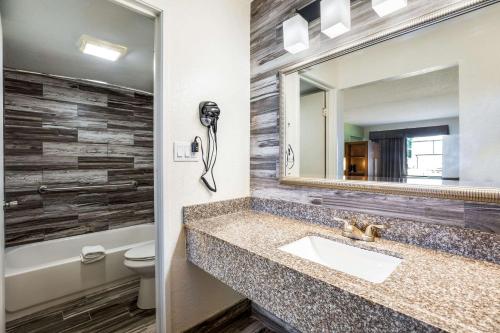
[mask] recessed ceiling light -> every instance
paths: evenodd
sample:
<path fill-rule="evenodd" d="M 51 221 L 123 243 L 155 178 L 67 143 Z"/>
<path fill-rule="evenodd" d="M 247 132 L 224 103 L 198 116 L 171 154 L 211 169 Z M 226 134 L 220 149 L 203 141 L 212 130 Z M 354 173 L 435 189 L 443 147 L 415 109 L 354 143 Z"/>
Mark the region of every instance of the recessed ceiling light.
<path fill-rule="evenodd" d="M 123 46 L 115 44 L 105 41 L 86 35 L 82 35 L 79 41 L 80 49 L 82 53 L 91 55 L 112 61 L 115 61 L 127 53 L 127 48 Z"/>

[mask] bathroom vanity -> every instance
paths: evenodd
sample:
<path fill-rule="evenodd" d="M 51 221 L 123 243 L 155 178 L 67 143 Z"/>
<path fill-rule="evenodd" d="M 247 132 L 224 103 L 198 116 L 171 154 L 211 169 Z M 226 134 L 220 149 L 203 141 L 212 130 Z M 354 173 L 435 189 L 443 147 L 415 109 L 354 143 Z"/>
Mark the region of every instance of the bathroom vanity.
<path fill-rule="evenodd" d="M 276 209 L 283 202 L 272 200 L 257 201 L 250 198 L 220 203 L 186 207 L 184 212 L 187 237 L 188 260 L 212 275 L 302 332 L 441 332 L 495 332 L 500 326 L 500 319 L 497 315 L 500 296 L 500 268 L 497 264 L 378 238 L 373 242 L 356 241 L 342 236 L 341 229 L 314 221 L 314 206 L 300 205 L 288 210 Z M 306 237 L 315 237 L 364 250 L 369 253 L 400 259 L 399 263 L 385 279 L 373 282 L 301 257 L 307 256 L 308 248 L 303 248 L 303 254 L 294 255 L 281 248 Z M 326 260 L 340 255 L 336 250 L 324 255 Z M 264 212 L 263 206 L 274 209 L 280 216 Z M 316 250 L 321 251 L 316 243 Z"/>
<path fill-rule="evenodd" d="M 370 1 L 350 1 L 350 27 L 340 36 L 329 38 L 321 26 L 325 12 L 317 11 L 321 17 L 300 17 L 302 9 L 316 2 L 256 0 L 252 3 L 251 198 L 184 208 L 188 260 L 301 332 L 500 332 L 500 326 L 500 160 L 497 155 L 500 138 L 498 61 L 500 49 L 495 41 L 500 31 L 498 1 L 404 1 L 407 8 L 384 18 L 376 16 Z M 287 48 L 286 31 L 293 20 L 303 40 L 301 53 Z M 363 231 L 370 225 L 384 226 L 372 243 L 370 229 L 364 233 L 341 222 L 338 218 L 347 220 Z"/>

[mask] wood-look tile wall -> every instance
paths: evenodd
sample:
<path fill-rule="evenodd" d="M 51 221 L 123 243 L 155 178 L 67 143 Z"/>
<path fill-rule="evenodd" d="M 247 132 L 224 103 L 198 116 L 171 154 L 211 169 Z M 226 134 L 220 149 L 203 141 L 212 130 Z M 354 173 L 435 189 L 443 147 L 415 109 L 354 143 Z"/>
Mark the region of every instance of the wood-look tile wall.
<path fill-rule="evenodd" d="M 104 87 L 77 80 L 63 79 L 51 76 L 25 73 L 14 70 L 4 70 L 4 105 L 5 191 L 6 201 L 18 200 L 19 206 L 5 210 L 5 237 L 7 246 L 41 241 L 138 224 L 153 223 L 153 96 L 125 89 Z M 48 187 L 124 183 L 136 180 L 139 186 L 136 190 L 105 191 L 97 190 L 78 193 L 71 192 L 40 195 L 37 190 L 42 183 Z"/>
<path fill-rule="evenodd" d="M 279 89 L 278 70 L 337 47 L 341 43 L 348 42 L 395 24 L 426 14 L 450 4 L 457 3 L 461 0 L 430 1 L 426 0 L 409 0 L 407 8 L 396 15 L 391 15 L 386 18 L 379 18 L 372 9 L 370 0 L 351 0 L 352 30 L 339 38 L 331 39 L 320 33 L 319 20 L 310 23 L 310 46 L 308 50 L 295 55 L 289 54 L 283 49 L 282 22 L 294 14 L 295 10 L 308 4 L 310 0 L 277 1 L 273 0 L 254 0 L 252 3 L 251 32 L 251 178 L 252 196 L 256 197 L 280 199 L 320 205 L 346 210 L 412 220 L 426 223 L 439 224 L 463 228 L 471 228 L 487 232 L 500 233 L 500 205 L 475 203 L 453 200 L 428 199 L 414 197 L 300 187 L 286 186 L 280 185 L 278 179 L 280 165 L 279 158 Z"/>

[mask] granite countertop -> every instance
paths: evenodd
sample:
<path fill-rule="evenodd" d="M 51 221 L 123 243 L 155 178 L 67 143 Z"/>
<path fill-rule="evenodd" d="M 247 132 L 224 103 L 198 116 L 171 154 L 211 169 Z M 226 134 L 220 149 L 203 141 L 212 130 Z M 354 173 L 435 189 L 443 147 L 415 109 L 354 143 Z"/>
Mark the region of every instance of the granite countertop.
<path fill-rule="evenodd" d="M 209 218 L 187 221 L 185 225 L 188 230 L 202 233 L 242 249 L 254 255 L 259 256 L 335 287 L 443 330 L 453 332 L 498 332 L 500 328 L 500 266 L 495 264 L 381 239 L 371 243 L 350 240 L 341 235 L 341 230 L 306 223 L 296 220 L 250 210 L 238 212 Z M 379 284 L 375 284 L 303 259 L 279 250 L 279 247 L 309 235 L 317 235 L 359 247 L 400 257 L 404 260 L 385 281 Z"/>

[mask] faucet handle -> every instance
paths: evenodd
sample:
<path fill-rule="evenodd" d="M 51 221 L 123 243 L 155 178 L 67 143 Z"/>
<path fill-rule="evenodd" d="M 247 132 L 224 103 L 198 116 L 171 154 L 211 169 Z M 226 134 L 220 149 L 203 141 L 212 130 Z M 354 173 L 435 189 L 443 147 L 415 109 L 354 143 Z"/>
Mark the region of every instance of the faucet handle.
<path fill-rule="evenodd" d="M 340 222 L 344 224 L 344 230 L 351 229 L 352 229 L 352 223 L 345 219 L 340 218 L 336 217 L 333 217 L 333 220 Z"/>
<path fill-rule="evenodd" d="M 353 224 L 349 221 L 348 220 L 334 217 L 334 220 L 345 223 L 344 224 L 344 231 L 351 232 L 353 232 Z"/>
<path fill-rule="evenodd" d="M 368 225 L 365 230 L 365 236 L 370 237 L 374 237 L 374 228 L 379 229 L 385 229 L 385 227 L 386 226 L 382 225 L 370 224 L 372 225 Z"/>

